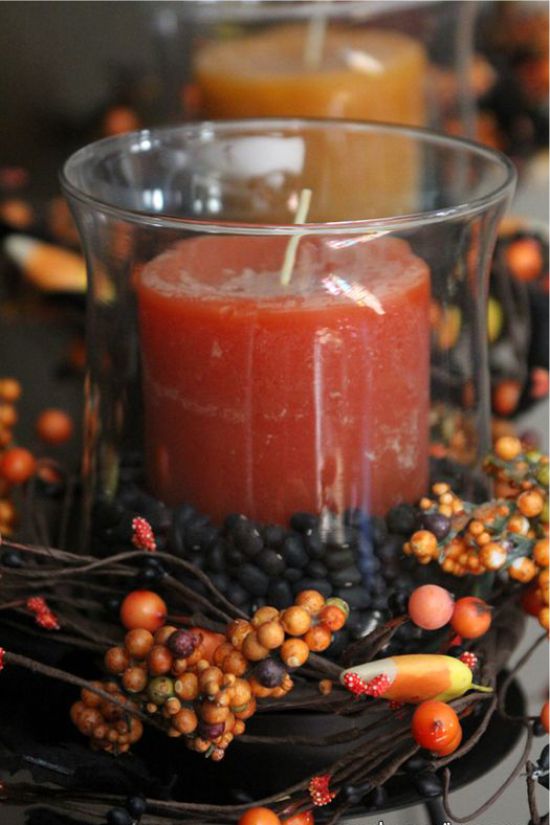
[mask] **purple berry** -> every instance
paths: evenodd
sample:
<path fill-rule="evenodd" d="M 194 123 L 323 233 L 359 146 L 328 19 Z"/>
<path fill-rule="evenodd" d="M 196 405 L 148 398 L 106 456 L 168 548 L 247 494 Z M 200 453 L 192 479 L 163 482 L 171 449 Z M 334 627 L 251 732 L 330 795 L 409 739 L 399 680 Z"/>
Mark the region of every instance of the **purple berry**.
<path fill-rule="evenodd" d="M 254 672 L 256 677 L 262 686 L 269 688 L 279 687 L 285 675 L 286 671 L 283 665 L 271 658 L 267 658 L 259 663 L 256 667 Z"/>
<path fill-rule="evenodd" d="M 427 530 L 433 533 L 438 541 L 443 540 L 449 533 L 451 525 L 451 519 L 440 513 L 431 513 L 422 516 L 422 527 Z"/>
<path fill-rule="evenodd" d="M 193 653 L 201 641 L 201 634 L 182 629 L 173 633 L 168 639 L 166 644 L 170 651 L 178 658 L 187 658 Z"/>
<path fill-rule="evenodd" d="M 210 741 L 215 740 L 223 734 L 225 726 L 225 722 L 210 724 L 208 724 L 201 721 L 199 725 L 199 731 L 201 738 Z"/>

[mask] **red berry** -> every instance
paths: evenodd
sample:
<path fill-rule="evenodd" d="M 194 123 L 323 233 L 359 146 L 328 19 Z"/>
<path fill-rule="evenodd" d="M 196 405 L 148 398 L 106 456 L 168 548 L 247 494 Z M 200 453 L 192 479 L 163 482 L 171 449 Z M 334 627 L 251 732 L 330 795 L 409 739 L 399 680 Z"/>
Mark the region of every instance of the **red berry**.
<path fill-rule="evenodd" d="M 433 630 L 443 627 L 451 620 L 454 608 L 454 601 L 449 591 L 439 586 L 431 584 L 426 584 L 415 589 L 410 597 L 408 605 L 408 612 L 412 622 L 422 629 Z"/>
<path fill-rule="evenodd" d="M 292 815 L 284 820 L 283 818 L 281 825 L 314 825 L 314 816 L 312 811 L 308 810 Z"/>
<path fill-rule="evenodd" d="M 47 444 L 56 445 L 62 444 L 70 439 L 73 433 L 73 422 L 71 418 L 67 413 L 60 409 L 51 408 L 43 411 L 38 417 L 36 421 L 36 431 L 39 438 Z"/>
<path fill-rule="evenodd" d="M 487 603 L 476 597 L 469 596 L 460 599 L 456 602 L 454 611 L 451 620 L 451 624 L 454 630 L 462 637 L 468 639 L 478 638 L 486 633 L 490 626 L 492 621 L 491 608 Z"/>
<path fill-rule="evenodd" d="M 281 825 L 281 822 L 278 816 L 270 809 L 263 807 L 254 807 L 247 810 L 239 819 L 238 825 Z"/>
<path fill-rule="evenodd" d="M 336 797 L 336 792 L 329 790 L 330 774 L 324 774 L 312 778 L 308 784 L 308 789 L 312 800 L 315 806 L 323 806 L 328 804 Z"/>
<path fill-rule="evenodd" d="M 167 613 L 167 606 L 163 599 L 152 591 L 137 590 L 128 594 L 123 601 L 120 610 L 120 616 L 121 622 L 126 629 L 144 628 L 152 633 L 159 629 L 164 624 Z"/>
<path fill-rule="evenodd" d="M 27 450 L 23 448 L 14 447 L 6 450 L 0 458 L 0 477 L 10 484 L 20 484 L 26 482 L 34 473 L 36 469 L 36 461 L 33 455 Z"/>
<path fill-rule="evenodd" d="M 150 524 L 144 517 L 135 517 L 132 521 L 132 544 L 138 549 L 153 552 L 156 550 L 156 543 L 154 534 Z"/>
<path fill-rule="evenodd" d="M 412 718 L 412 733 L 416 742 L 422 747 L 437 753 L 446 748 L 454 741 L 460 730 L 460 723 L 456 712 L 446 703 L 434 700 L 430 700 L 421 703 L 416 709 Z"/>

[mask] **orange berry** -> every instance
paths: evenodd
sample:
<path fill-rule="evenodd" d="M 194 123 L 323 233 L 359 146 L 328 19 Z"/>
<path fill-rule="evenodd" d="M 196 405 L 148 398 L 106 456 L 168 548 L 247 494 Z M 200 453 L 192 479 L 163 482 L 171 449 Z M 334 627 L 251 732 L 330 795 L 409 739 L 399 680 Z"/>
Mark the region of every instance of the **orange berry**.
<path fill-rule="evenodd" d="M 273 650 L 279 648 L 285 640 L 285 634 L 283 626 L 279 620 L 273 620 L 261 625 L 257 631 L 257 636 L 259 643 L 269 650 Z"/>
<path fill-rule="evenodd" d="M 174 687 L 174 692 L 179 699 L 185 702 L 192 701 L 197 698 L 199 691 L 199 686 L 197 674 L 190 672 L 182 674 L 175 682 Z"/>
<path fill-rule="evenodd" d="M 18 420 L 17 412 L 14 406 L 10 404 L 0 404 L 0 425 L 6 428 L 12 428 Z"/>
<path fill-rule="evenodd" d="M 277 815 L 270 809 L 263 807 L 254 807 L 248 809 L 240 818 L 237 825 L 281 825 L 281 821 Z"/>
<path fill-rule="evenodd" d="M 0 379 L 0 398 L 4 401 L 12 403 L 16 401 L 20 398 L 22 390 L 20 382 L 16 379 L 12 378 Z"/>
<path fill-rule="evenodd" d="M 293 636 L 302 636 L 308 631 L 311 626 L 312 621 L 310 613 L 303 607 L 295 605 L 286 609 L 281 616 L 282 625 L 286 633 Z"/>
<path fill-rule="evenodd" d="M 256 632 L 251 632 L 245 637 L 242 648 L 243 655 L 250 661 L 260 661 L 266 658 L 269 653 L 268 649 L 259 643 Z"/>
<path fill-rule="evenodd" d="M 173 657 L 170 651 L 164 645 L 154 645 L 150 651 L 147 658 L 147 665 L 150 673 L 154 676 L 160 676 L 169 673 L 172 667 L 173 661 Z"/>
<path fill-rule="evenodd" d="M 415 740 L 420 746 L 434 752 L 439 753 L 441 749 L 447 748 L 456 739 L 461 727 L 457 714 L 449 705 L 441 701 L 429 700 L 419 704 L 413 715 L 411 723 L 412 733 Z"/>
<path fill-rule="evenodd" d="M 187 708 L 182 708 L 172 717 L 172 724 L 181 734 L 189 734 L 194 732 L 198 725 L 198 719 L 194 710 Z"/>
<path fill-rule="evenodd" d="M 46 443 L 52 445 L 59 445 L 68 441 L 72 436 L 74 427 L 72 419 L 64 410 L 52 408 L 43 411 L 37 418 L 35 426 L 36 432 L 39 438 Z"/>
<path fill-rule="evenodd" d="M 127 633 L 125 637 L 125 646 L 130 656 L 135 659 L 141 660 L 146 658 L 154 644 L 154 638 L 151 632 L 143 628 L 135 628 Z"/>
<path fill-rule="evenodd" d="M 514 241 L 508 246 L 505 256 L 507 265 L 511 273 L 517 280 L 526 282 L 535 280 L 541 274 L 544 263 L 543 256 L 540 243 L 534 238 L 524 237 Z"/>
<path fill-rule="evenodd" d="M 94 708 L 99 706 L 102 700 L 100 696 L 92 691 L 84 687 L 81 692 L 81 697 L 83 704 L 87 707 L 92 707 Z M 102 683 L 97 681 L 91 683 L 92 686 L 101 689 L 102 687 Z"/>
<path fill-rule="evenodd" d="M 36 471 L 36 461 L 33 455 L 27 450 L 23 448 L 13 447 L 6 450 L 0 457 L 0 477 L 4 479 L 10 484 L 21 484 L 27 481 Z"/>
<path fill-rule="evenodd" d="M 128 653 L 123 647 L 116 646 L 111 648 L 105 653 L 104 662 L 107 671 L 112 674 L 121 674 L 128 668 L 130 661 Z"/>
<path fill-rule="evenodd" d="M 335 604 L 328 604 L 319 612 L 319 620 L 333 632 L 340 630 L 345 625 L 347 618 L 343 610 Z"/>
<path fill-rule="evenodd" d="M 541 610 L 544 606 L 540 591 L 536 584 L 523 591 L 521 598 L 521 605 L 524 611 L 529 615 L 536 617 L 538 617 Z"/>
<path fill-rule="evenodd" d="M 332 635 L 330 629 L 322 624 L 311 627 L 304 637 L 304 640 L 308 647 L 313 652 L 321 652 L 325 650 L 330 646 L 332 639 Z"/>
<path fill-rule="evenodd" d="M 200 717 L 208 724 L 217 724 L 223 722 L 225 722 L 229 715 L 229 708 L 224 706 L 219 706 L 215 701 L 205 700 L 200 707 Z"/>
<path fill-rule="evenodd" d="M 122 683 L 126 691 L 133 693 L 139 693 L 144 690 L 148 681 L 147 671 L 142 667 L 128 667 L 122 676 Z"/>
<path fill-rule="evenodd" d="M 547 537 L 537 541 L 534 546 L 533 551 L 533 556 L 536 563 L 541 567 L 548 567 L 549 563 L 549 547 L 550 543 Z"/>
<path fill-rule="evenodd" d="M 232 645 L 239 650 L 242 648 L 245 639 L 248 634 L 253 631 L 253 627 L 251 623 L 243 619 L 237 619 L 229 625 L 227 632 L 227 636 Z"/>
<path fill-rule="evenodd" d="M 315 825 L 314 815 L 312 811 L 308 810 L 292 815 L 288 818 L 282 820 L 282 825 Z"/>
<path fill-rule="evenodd" d="M 244 675 L 248 668 L 248 661 L 244 655 L 240 651 L 233 649 L 224 659 L 222 663 L 222 668 L 225 673 L 240 676 Z"/>
<path fill-rule="evenodd" d="M 153 636 L 155 644 L 161 645 L 166 644 L 171 635 L 178 629 L 174 626 L 164 625 L 158 629 L 154 632 Z"/>
<path fill-rule="evenodd" d="M 139 628 L 143 628 L 153 633 L 163 625 L 166 617 L 167 611 L 166 604 L 162 598 L 152 591 L 141 590 L 137 590 L 128 594 L 123 601 L 120 610 L 120 616 L 121 622 L 125 628 L 129 630 Z"/>
<path fill-rule="evenodd" d="M 308 659 L 310 650 L 307 643 L 303 640 L 298 638 L 290 638 L 284 642 L 280 650 L 280 656 L 282 660 L 288 667 L 295 668 L 299 667 L 305 663 Z"/>
<path fill-rule="evenodd" d="M 251 717 L 256 711 L 257 706 L 256 701 L 254 697 L 252 697 L 244 709 L 240 711 L 233 711 L 235 718 L 244 721 Z"/>
<path fill-rule="evenodd" d="M 528 583 L 537 575 L 537 567 L 531 559 L 525 556 L 514 559 L 508 569 L 508 571 L 510 578 L 523 583 Z"/>
<path fill-rule="evenodd" d="M 530 490 L 527 490 L 519 495 L 517 502 L 519 510 L 525 517 L 530 518 L 536 517 L 542 512 L 544 505 L 544 497 L 538 490 L 534 489 Z"/>
<path fill-rule="evenodd" d="M 252 624 L 256 627 L 258 627 L 267 622 L 275 621 L 279 616 L 279 612 L 276 608 L 269 606 L 263 606 L 258 609 L 255 613 L 252 620 Z"/>
<path fill-rule="evenodd" d="M 539 614 L 539 623 L 544 629 L 548 631 L 550 626 L 550 612 L 548 607 L 543 607 Z"/>
<path fill-rule="evenodd" d="M 451 620 L 451 624 L 456 633 L 463 637 L 468 639 L 477 638 L 487 632 L 491 624 L 492 619 L 491 612 L 491 607 L 485 602 L 479 598 L 470 596 L 459 599 L 456 603 L 455 607 Z"/>
<path fill-rule="evenodd" d="M 530 526 L 528 519 L 524 516 L 517 513 L 508 519 L 507 524 L 507 529 L 511 532 L 518 533 L 516 534 L 527 536 Z"/>
<path fill-rule="evenodd" d="M 304 608 L 313 616 L 317 615 L 323 607 L 325 603 L 325 599 L 322 594 L 315 590 L 305 590 L 296 595 L 295 604 Z"/>
<path fill-rule="evenodd" d="M 504 461 L 512 461 L 520 455 L 522 451 L 522 445 L 519 438 L 511 436 L 502 436 L 496 440 L 494 447 L 494 451 L 497 457 Z"/>
<path fill-rule="evenodd" d="M 410 543 L 413 553 L 422 557 L 430 557 L 438 553 L 437 540 L 434 534 L 426 530 L 420 530 L 411 535 Z"/>
<path fill-rule="evenodd" d="M 490 571 L 496 571 L 502 568 L 507 559 L 507 552 L 503 546 L 495 542 L 489 542 L 482 547 L 479 554 L 479 559 L 485 568 Z"/>
<path fill-rule="evenodd" d="M 547 733 L 550 733 L 550 706 L 548 701 L 546 701 L 543 706 L 540 715 L 540 719 Z"/>

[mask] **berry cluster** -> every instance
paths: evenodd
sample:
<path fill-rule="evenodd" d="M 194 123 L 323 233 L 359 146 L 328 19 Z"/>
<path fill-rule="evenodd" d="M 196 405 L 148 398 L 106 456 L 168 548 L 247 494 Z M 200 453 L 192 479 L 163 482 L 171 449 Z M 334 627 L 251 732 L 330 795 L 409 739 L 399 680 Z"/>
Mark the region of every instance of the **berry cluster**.
<path fill-rule="evenodd" d="M 43 597 L 37 596 L 27 598 L 26 606 L 29 611 L 34 614 L 36 622 L 40 627 L 49 630 L 59 630 L 60 626 L 57 617 L 48 605 Z"/>
<path fill-rule="evenodd" d="M 122 692 L 114 681 L 93 682 L 91 686 L 102 690 L 112 695 L 113 701 L 105 699 L 89 689 L 82 689 L 81 694 L 81 699 L 72 705 L 70 713 L 71 719 L 81 733 L 89 738 L 92 749 L 107 751 L 116 755 L 127 752 L 133 744 L 141 738 L 143 731 L 143 726 L 140 720 L 126 711 L 124 706 L 132 706 L 137 707 L 137 703 Z"/>
<path fill-rule="evenodd" d="M 21 394 L 21 386 L 15 378 L 0 378 L 0 534 L 8 536 L 12 534 L 17 522 L 17 516 L 16 509 L 11 496 L 12 485 L 19 483 L 22 476 L 26 480 L 29 467 L 31 475 L 34 470 L 34 464 L 26 460 L 25 452 L 14 448 L 9 449 L 13 439 L 13 429 L 18 419 L 16 404 Z"/>
<path fill-rule="evenodd" d="M 110 648 L 105 655 L 105 665 L 108 672 L 120 680 L 120 689 L 149 714 L 162 716 L 166 720 L 168 736 L 174 737 L 185 736 L 187 747 L 215 761 L 221 761 L 230 742 L 245 731 L 245 721 L 255 713 L 258 699 L 283 697 L 293 688 L 293 681 L 288 671 L 306 664 L 311 651 L 322 652 L 331 644 L 333 633 L 343 627 L 349 613 L 346 603 L 337 598 L 327 600 L 317 591 L 309 590 L 298 594 L 295 604 L 282 611 L 272 606 L 261 606 L 249 621 L 238 618 L 228 626 L 225 636 L 197 628 L 181 629 L 168 625 L 161 626 L 154 633 L 142 627 L 134 627 L 125 636 L 124 645 Z M 92 730 L 93 741 L 98 738 L 85 716 L 84 723 L 74 720 L 83 733 Z M 90 708 L 103 707 L 99 701 Z"/>
<path fill-rule="evenodd" d="M 476 506 L 463 501 L 455 495 L 446 483 L 435 484 L 432 489 L 434 497 L 420 499 L 420 522 L 423 529 L 415 531 L 403 548 L 406 555 L 414 556 L 420 564 L 427 564 L 433 560 L 439 561 L 443 571 L 458 576 L 507 570 L 510 579 L 525 584 L 538 579 L 537 593 L 540 601 L 539 619 L 543 627 L 548 628 L 548 575 L 549 553 L 548 524 L 548 458 L 535 451 L 525 452 L 520 440 L 512 436 L 503 436 L 496 440 L 494 452 L 485 462 L 486 473 L 495 478 L 499 499 Z"/>

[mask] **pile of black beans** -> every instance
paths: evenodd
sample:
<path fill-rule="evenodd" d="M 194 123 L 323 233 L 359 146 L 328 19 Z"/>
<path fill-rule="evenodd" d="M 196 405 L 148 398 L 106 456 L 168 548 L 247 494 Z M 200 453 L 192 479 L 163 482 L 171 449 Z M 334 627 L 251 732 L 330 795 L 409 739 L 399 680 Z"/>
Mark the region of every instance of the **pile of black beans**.
<path fill-rule="evenodd" d="M 326 597 L 342 597 L 350 607 L 350 617 L 345 629 L 336 634 L 331 652 L 336 655 L 349 641 L 363 637 L 392 616 L 405 612 L 409 594 L 430 573 L 402 553 L 403 542 L 418 525 L 416 508 L 405 504 L 392 508 L 386 518 L 368 516 L 359 509 L 347 510 L 341 518 L 323 518 L 309 513 L 295 512 L 287 526 L 254 522 L 241 514 L 229 514 L 221 526 L 215 525 L 207 516 L 186 503 L 171 510 L 146 493 L 136 483 L 123 484 L 119 495 L 112 501 L 97 499 L 92 521 L 92 552 L 103 557 L 132 548 L 132 520 L 137 515 L 145 517 L 153 528 L 158 548 L 187 560 L 207 574 L 215 586 L 234 604 L 250 614 L 266 603 L 282 609 L 292 604 L 297 593 L 305 589 L 316 589 Z M 133 586 L 154 588 L 171 565 L 159 561 L 153 552 L 145 561 Z M 400 629 L 395 638 L 401 652 L 414 651 L 422 632 L 408 623 Z M 199 592 L 206 593 L 203 583 L 174 567 L 169 572 Z"/>

